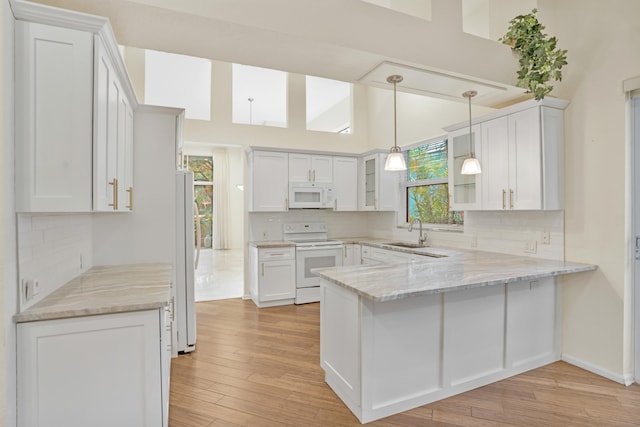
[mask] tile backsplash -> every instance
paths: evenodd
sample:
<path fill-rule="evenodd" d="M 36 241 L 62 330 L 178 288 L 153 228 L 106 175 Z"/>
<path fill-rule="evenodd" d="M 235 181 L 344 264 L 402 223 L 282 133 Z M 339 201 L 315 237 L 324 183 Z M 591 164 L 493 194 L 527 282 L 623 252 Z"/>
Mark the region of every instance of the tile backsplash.
<path fill-rule="evenodd" d="M 464 231 L 442 231 L 426 230 L 429 245 L 479 250 L 540 258 L 560 260 L 564 260 L 564 211 L 487 211 L 477 212 L 467 211 L 465 215 Z M 406 228 L 397 228 L 395 212 L 337 212 L 317 210 L 302 210 L 279 213 L 250 213 L 249 218 L 250 241 L 257 240 L 282 240 L 282 227 L 285 222 L 297 222 L 312 221 L 327 222 L 329 230 L 329 237 L 335 238 L 346 237 L 368 237 L 406 241 L 417 241 L 417 226 L 410 234 Z"/>
<path fill-rule="evenodd" d="M 20 311 L 33 305 L 71 279 L 92 267 L 92 249 L 93 245 L 92 230 L 92 214 L 18 214 L 17 218 L 18 228 L 18 260 L 20 291 Z M 27 301 L 25 284 L 28 280 L 32 287 L 34 280 L 38 282 L 38 294 Z"/>

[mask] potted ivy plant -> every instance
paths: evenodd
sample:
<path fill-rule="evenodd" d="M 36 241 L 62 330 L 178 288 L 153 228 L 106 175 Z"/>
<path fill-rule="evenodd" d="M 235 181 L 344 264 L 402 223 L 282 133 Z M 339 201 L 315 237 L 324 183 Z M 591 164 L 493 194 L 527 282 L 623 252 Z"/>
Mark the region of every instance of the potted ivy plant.
<path fill-rule="evenodd" d="M 498 40 L 510 46 L 519 58 L 519 65 L 517 86 L 527 89 L 527 93 L 531 93 L 536 100 L 542 100 L 553 88 L 551 80 L 562 81 L 562 67 L 567 64 L 567 51 L 557 47 L 557 38 L 549 36 L 542 31 L 546 28 L 538 20 L 536 14 L 538 10 L 534 8 L 531 13 L 517 16 L 511 20 L 507 33 Z"/>

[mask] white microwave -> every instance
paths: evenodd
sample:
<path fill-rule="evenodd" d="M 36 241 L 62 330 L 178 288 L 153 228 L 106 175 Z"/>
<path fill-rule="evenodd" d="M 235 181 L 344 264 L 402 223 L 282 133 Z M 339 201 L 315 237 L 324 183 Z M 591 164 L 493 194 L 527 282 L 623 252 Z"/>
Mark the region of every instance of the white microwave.
<path fill-rule="evenodd" d="M 333 186 L 329 184 L 311 183 L 289 183 L 289 209 L 304 208 L 334 208 L 334 190 Z"/>

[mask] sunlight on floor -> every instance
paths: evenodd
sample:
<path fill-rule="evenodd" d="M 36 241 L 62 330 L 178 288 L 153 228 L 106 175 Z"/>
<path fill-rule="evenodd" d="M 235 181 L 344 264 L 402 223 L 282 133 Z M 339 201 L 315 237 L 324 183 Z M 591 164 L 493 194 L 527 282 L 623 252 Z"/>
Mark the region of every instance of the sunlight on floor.
<path fill-rule="evenodd" d="M 208 249 L 201 250 L 199 264 L 195 276 L 195 300 L 200 301 L 215 300 L 242 297 L 244 291 L 243 258 L 243 249 L 216 250 Z"/>

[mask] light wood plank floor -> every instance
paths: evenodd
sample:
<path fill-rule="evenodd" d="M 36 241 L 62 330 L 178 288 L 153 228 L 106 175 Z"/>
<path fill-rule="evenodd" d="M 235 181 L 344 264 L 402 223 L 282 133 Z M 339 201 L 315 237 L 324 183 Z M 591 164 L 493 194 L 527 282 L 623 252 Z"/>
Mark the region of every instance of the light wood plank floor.
<path fill-rule="evenodd" d="M 171 374 L 170 427 L 210 426 L 357 426 L 359 422 L 323 381 L 323 372 L 319 365 L 319 304 L 258 309 L 249 301 L 233 299 L 197 303 L 197 340 L 196 351 L 173 360 Z M 626 387 L 565 363 L 559 362 L 463 394 L 367 424 L 371 426 L 447 426 L 578 426 L 597 427 L 640 426 L 640 385 Z"/>

